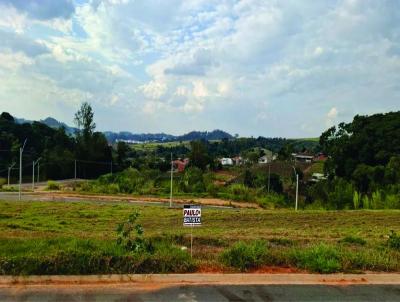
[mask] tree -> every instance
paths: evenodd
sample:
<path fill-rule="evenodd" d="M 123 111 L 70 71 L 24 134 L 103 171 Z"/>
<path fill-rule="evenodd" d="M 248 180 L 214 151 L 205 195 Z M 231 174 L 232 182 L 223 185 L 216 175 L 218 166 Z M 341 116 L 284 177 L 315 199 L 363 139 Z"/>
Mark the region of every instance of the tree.
<path fill-rule="evenodd" d="M 117 144 L 117 161 L 118 165 L 124 166 L 127 158 L 127 154 L 129 150 L 129 148 L 128 144 L 122 141 L 119 141 Z"/>
<path fill-rule="evenodd" d="M 207 165 L 211 164 L 212 160 L 208 153 L 207 148 L 204 142 L 202 141 L 191 141 L 190 146 L 191 144 L 191 150 L 189 155 L 190 165 L 197 167 L 204 171 L 207 167 Z"/>
<path fill-rule="evenodd" d="M 90 104 L 86 102 L 84 102 L 81 106 L 79 110 L 76 112 L 74 120 L 75 123 L 82 133 L 84 138 L 87 139 L 92 135 L 94 130 L 95 130 L 96 125 L 94 122 L 94 113 Z"/>

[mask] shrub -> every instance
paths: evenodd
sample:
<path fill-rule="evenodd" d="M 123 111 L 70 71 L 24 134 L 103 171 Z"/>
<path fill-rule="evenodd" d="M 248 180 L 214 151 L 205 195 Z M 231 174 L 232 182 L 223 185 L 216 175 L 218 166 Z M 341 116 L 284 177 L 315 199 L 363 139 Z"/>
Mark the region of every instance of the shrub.
<path fill-rule="evenodd" d="M 339 251 L 335 247 L 331 246 L 322 243 L 309 248 L 304 250 L 298 251 L 294 251 L 292 255 L 294 261 L 296 265 L 301 268 L 307 269 L 313 272 L 326 273 L 333 273 L 338 271 L 341 269 L 340 256 Z"/>
<path fill-rule="evenodd" d="M 60 190 L 60 186 L 59 183 L 55 182 L 56 181 L 49 180 L 47 183 L 47 190 Z"/>
<path fill-rule="evenodd" d="M 235 244 L 231 247 L 227 249 L 222 253 L 220 257 L 222 262 L 226 265 L 240 269 L 241 271 L 245 271 L 251 268 L 257 267 L 264 263 L 268 255 L 268 251 L 266 243 L 258 240 L 248 243 L 242 241 Z"/>
<path fill-rule="evenodd" d="M 359 237 L 353 236 L 347 236 L 345 237 L 338 242 L 345 243 L 360 245 L 365 245 L 367 241 Z"/>
<path fill-rule="evenodd" d="M 398 234 L 392 230 L 390 234 L 387 242 L 389 247 L 394 248 L 392 249 L 400 250 L 400 235 L 396 235 Z"/>
<path fill-rule="evenodd" d="M 139 212 L 136 211 L 129 215 L 127 220 L 117 226 L 117 244 L 121 246 L 128 251 L 131 251 L 136 253 L 145 251 L 150 253 L 153 249 L 153 246 L 147 242 L 143 239 L 143 235 L 144 231 L 142 225 L 136 223 L 136 221 L 139 216 Z"/>
<path fill-rule="evenodd" d="M 8 181 L 4 178 L 0 178 L 0 190 L 7 182 Z"/>
<path fill-rule="evenodd" d="M 356 191 L 354 191 L 353 198 L 353 205 L 354 209 L 359 209 L 360 205 L 361 198 L 360 194 Z"/>

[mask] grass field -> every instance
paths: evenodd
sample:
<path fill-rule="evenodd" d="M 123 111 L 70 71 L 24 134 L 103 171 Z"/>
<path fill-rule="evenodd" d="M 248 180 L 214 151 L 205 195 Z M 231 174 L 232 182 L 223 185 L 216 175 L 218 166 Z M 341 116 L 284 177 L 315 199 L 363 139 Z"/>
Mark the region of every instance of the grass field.
<path fill-rule="evenodd" d="M 193 229 L 194 241 L 194 257 L 192 261 L 187 252 L 180 250 L 179 246 L 189 246 L 190 228 L 182 227 L 182 210 L 153 206 L 136 206 L 125 203 L 102 203 L 26 202 L 0 202 L 0 274 L 59 273 L 159 272 L 176 272 L 214 270 L 230 271 L 251 269 L 267 265 L 276 265 L 322 272 L 374 270 L 379 271 L 400 271 L 400 251 L 388 247 L 387 242 L 390 231 L 400 232 L 400 211 L 302 211 L 298 213 L 287 210 L 276 210 L 272 211 L 244 209 L 237 210 L 203 209 L 203 226 Z M 141 214 L 139 221 L 144 227 L 146 237 L 161 246 L 155 255 L 138 259 L 115 245 L 116 229 L 117 224 L 126 219 L 136 208 Z M 245 257 L 248 253 L 259 256 L 251 258 L 249 264 L 232 262 L 232 252 L 235 259 Z M 234 245 L 239 241 L 246 241 L 244 247 Z M 167 245 L 175 246 L 171 250 Z M 261 242 L 262 249 L 257 242 Z"/>

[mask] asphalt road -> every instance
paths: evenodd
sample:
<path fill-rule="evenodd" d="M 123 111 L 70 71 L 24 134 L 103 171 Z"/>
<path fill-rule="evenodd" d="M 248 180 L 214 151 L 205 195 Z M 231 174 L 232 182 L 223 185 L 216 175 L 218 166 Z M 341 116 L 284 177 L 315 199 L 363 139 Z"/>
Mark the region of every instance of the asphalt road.
<path fill-rule="evenodd" d="M 33 301 L 113 301 L 117 302 L 127 301 L 136 302 L 157 301 L 176 302 L 180 301 L 185 302 L 207 301 L 224 302 L 246 302 L 293 301 L 400 301 L 400 286 L 394 285 L 275 285 L 178 285 L 162 288 L 143 287 L 133 284 L 121 286 L 106 285 L 100 286 L 80 286 L 76 285 L 64 286 L 57 285 L 17 286 L 0 288 L 0 301 L 22 301 L 26 302 Z"/>

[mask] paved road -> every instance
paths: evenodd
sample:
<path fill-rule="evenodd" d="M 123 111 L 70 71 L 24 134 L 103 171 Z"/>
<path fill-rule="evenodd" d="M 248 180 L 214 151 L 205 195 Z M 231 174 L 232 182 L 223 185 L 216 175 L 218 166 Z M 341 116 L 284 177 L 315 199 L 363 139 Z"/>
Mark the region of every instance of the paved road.
<path fill-rule="evenodd" d="M 80 286 L 76 285 L 62 286 L 48 286 L 44 285 L 36 286 L 16 286 L 5 288 L 0 288 L 0 301 L 72 301 L 113 301 L 117 302 L 130 301 L 145 302 L 149 301 L 184 302 L 206 301 L 225 302 L 247 302 L 292 301 L 400 301 L 400 287 L 395 285 L 349 285 L 345 286 L 323 285 L 182 285 L 165 287 L 153 286 L 126 285 Z"/>

